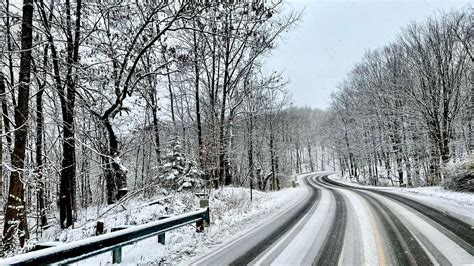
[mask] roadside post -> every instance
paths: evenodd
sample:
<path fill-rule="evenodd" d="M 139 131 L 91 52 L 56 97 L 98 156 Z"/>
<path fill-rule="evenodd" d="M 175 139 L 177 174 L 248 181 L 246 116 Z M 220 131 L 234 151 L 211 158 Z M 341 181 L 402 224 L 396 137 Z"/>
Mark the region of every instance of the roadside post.
<path fill-rule="evenodd" d="M 252 193 L 253 187 L 253 180 L 251 177 L 250 182 L 250 200 L 252 203 L 253 199 L 253 191 Z"/>
<path fill-rule="evenodd" d="M 122 249 L 123 248 L 119 247 L 112 250 L 112 264 L 119 263 L 123 262 L 122 261 Z M 111 229 L 111 232 L 113 232 L 129 228 L 131 227 L 129 226 L 124 225 L 126 226 L 115 227 Z"/>
<path fill-rule="evenodd" d="M 165 241 L 166 237 L 165 238 L 165 233 L 161 233 L 163 234 L 159 234 L 158 237 L 158 243 L 161 243 L 159 244 L 165 245 Z M 160 220 L 165 219 L 171 217 L 169 216 L 162 216 L 158 218 Z"/>
<path fill-rule="evenodd" d="M 209 209 L 209 195 L 205 193 L 196 193 L 196 194 L 200 199 L 200 208 L 205 208 Z M 201 220 L 196 222 L 196 230 L 197 232 L 201 232 L 204 231 L 204 227 L 208 227 L 209 225 L 209 221 L 203 220 Z"/>

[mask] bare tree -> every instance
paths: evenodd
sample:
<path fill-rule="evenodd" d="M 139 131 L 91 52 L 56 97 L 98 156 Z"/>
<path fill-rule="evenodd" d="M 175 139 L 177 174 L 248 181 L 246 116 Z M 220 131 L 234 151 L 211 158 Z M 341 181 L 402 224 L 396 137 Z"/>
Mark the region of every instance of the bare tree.
<path fill-rule="evenodd" d="M 15 134 L 14 149 L 12 155 L 12 166 L 13 170 L 10 178 L 10 182 L 3 234 L 3 247 L 5 251 L 11 250 L 14 246 L 14 240 L 15 234 L 18 234 L 20 247 L 24 245 L 25 240 L 29 238 L 28 227 L 26 219 L 24 196 L 24 189 L 22 181 L 25 162 L 25 154 L 27 141 L 28 125 L 30 85 L 31 57 L 31 53 L 33 34 L 33 0 L 23 0 L 23 7 L 22 25 L 21 36 L 21 53 L 18 94 L 18 104 L 15 108 Z"/>

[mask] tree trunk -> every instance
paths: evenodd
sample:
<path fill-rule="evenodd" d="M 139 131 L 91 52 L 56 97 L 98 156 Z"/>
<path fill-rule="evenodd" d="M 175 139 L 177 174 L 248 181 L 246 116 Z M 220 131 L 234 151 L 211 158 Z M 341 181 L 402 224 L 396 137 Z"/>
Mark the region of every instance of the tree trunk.
<path fill-rule="evenodd" d="M 119 156 L 118 141 L 114 131 L 111 124 L 109 120 L 102 121 L 107 131 L 109 142 L 109 148 L 107 156 L 103 159 L 107 162 L 106 167 L 106 174 L 107 202 L 109 204 L 113 204 L 126 194 L 127 190 L 127 185 L 126 174 L 124 170 L 118 161 Z"/>
<path fill-rule="evenodd" d="M 32 23 L 33 15 L 33 0 L 23 0 L 23 11 L 21 35 L 21 52 L 20 65 L 18 95 L 18 104 L 15 108 L 15 143 L 11 161 L 13 170 L 10 177 L 10 182 L 8 204 L 6 209 L 3 236 L 3 250 L 11 250 L 14 246 L 13 240 L 15 233 L 18 233 L 20 246 L 24 246 L 25 240 L 29 238 L 28 227 L 26 216 L 26 209 L 24 203 L 24 189 L 22 181 L 25 159 L 25 155 L 27 140 L 29 106 L 31 62 L 32 58 L 31 54 L 33 34 L 33 27 Z"/>
<path fill-rule="evenodd" d="M 66 0 L 65 4 L 66 8 L 66 15 L 67 31 L 66 35 L 67 45 L 67 56 L 66 91 L 62 90 L 63 101 L 61 101 L 63 122 L 63 138 L 62 142 L 63 150 L 62 167 L 60 181 L 60 193 L 59 197 L 60 217 L 60 224 L 61 228 L 67 228 L 73 225 L 74 219 L 74 214 L 76 203 L 75 195 L 76 189 L 76 165 L 75 142 L 74 112 L 75 104 L 76 85 L 75 66 L 79 59 L 78 51 L 79 52 L 81 13 L 81 0 L 76 0 L 76 10 L 75 14 L 76 18 L 74 32 L 74 40 L 73 37 L 71 11 L 70 1 Z"/>
<path fill-rule="evenodd" d="M 276 190 L 276 185 L 277 187 L 276 180 L 276 169 L 277 171 L 275 153 L 274 141 L 273 122 L 270 121 L 270 140 L 269 145 L 270 151 L 272 174 L 272 185 L 271 187 L 273 191 Z M 269 118 L 272 119 L 273 119 L 273 117 Z"/>
<path fill-rule="evenodd" d="M 166 64 L 167 77 L 168 85 L 168 90 L 170 102 L 171 117 L 174 129 L 174 134 L 178 134 L 176 132 L 176 125 L 174 101 L 174 96 L 172 87 L 171 76 L 169 67 L 168 63 L 167 63 Z M 165 62 L 167 62 L 166 52 L 163 52 L 163 54 Z"/>
<path fill-rule="evenodd" d="M 0 73 L 1 76 L 0 81 L 0 95 L 4 95 L 1 98 L 1 103 L 2 107 L 1 108 L 2 116 L 3 120 L 4 132 L 7 142 L 7 151 L 11 153 L 12 144 L 13 140 L 12 140 L 10 127 L 11 121 L 10 122 L 6 95 L 6 87 L 5 83 L 6 79 L 3 73 L 4 72 Z"/>
<path fill-rule="evenodd" d="M 45 210 L 44 193 L 45 183 L 43 179 L 43 173 L 44 169 L 43 164 L 43 130 L 44 126 L 43 109 L 43 96 L 45 84 L 44 83 L 39 86 L 39 90 L 36 95 L 36 170 L 35 168 L 37 183 L 37 205 L 38 213 L 40 217 L 40 222 L 41 226 L 45 226 L 47 223 L 47 219 Z M 48 57 L 48 45 L 45 46 L 44 53 L 43 63 L 46 68 Z"/>
<path fill-rule="evenodd" d="M 325 171 L 324 160 L 325 156 L 324 158 L 325 152 L 325 147 L 323 146 L 321 146 L 321 171 Z"/>
<path fill-rule="evenodd" d="M 314 172 L 314 167 L 312 155 L 312 151 L 310 142 L 308 140 L 307 146 L 308 144 L 308 153 L 309 157 L 310 169 L 311 172 Z"/>
<path fill-rule="evenodd" d="M 12 37 L 10 20 L 10 18 L 11 20 L 9 6 L 10 8 L 10 1 L 6 0 L 6 28 L 7 48 L 9 52 L 8 55 L 9 72 L 10 78 L 10 84 L 11 88 L 15 88 L 14 70 L 13 55 Z M 12 105 L 15 106 L 18 104 L 16 102 L 14 90 L 11 90 L 12 101 Z M 11 142 L 10 144 L 10 148 L 12 144 Z M 10 137 L 10 141 L 12 142 L 12 141 Z M 8 142 L 8 138 L 7 136 L 7 140 Z"/>
<path fill-rule="evenodd" d="M 349 163 L 348 161 L 349 165 L 350 173 L 351 178 L 356 176 L 355 164 L 352 151 L 351 150 L 348 137 L 347 130 L 345 130 L 344 133 L 344 137 L 346 145 L 346 147 L 348 151 L 349 159 L 348 157 Z"/>
<path fill-rule="evenodd" d="M 250 180 L 253 180 L 255 178 L 254 167 L 254 159 L 253 155 L 254 151 L 253 135 L 253 116 L 254 115 L 250 114 L 247 125 L 248 127 L 248 150 L 247 152 L 248 156 L 248 160 L 249 174 Z"/>
<path fill-rule="evenodd" d="M 4 214 L 3 213 L 4 209 L 4 204 L 3 185 L 3 136 L 2 138 L 3 132 L 3 105 L 4 93 L 1 93 L 5 91 L 5 80 L 4 76 L 3 71 L 4 70 L 0 69 L 0 105 L 1 105 L 0 111 L 2 112 L 0 115 L 0 213 Z M 1 61 L 4 51 L 0 51 L 1 52 L 0 57 L 0 61 Z"/>
<path fill-rule="evenodd" d="M 470 97 L 470 102 L 471 100 L 469 114 L 470 114 L 469 119 L 469 137 L 470 143 L 469 148 L 471 156 L 473 153 L 474 155 L 474 69 L 472 69 L 470 75 L 471 90 Z"/>
<path fill-rule="evenodd" d="M 157 157 L 157 161 L 160 162 L 161 162 L 161 149 L 159 129 L 158 118 L 156 102 L 154 98 L 155 97 L 154 94 L 151 98 L 153 99 L 151 108 L 152 110 L 152 116 L 154 133 L 155 143 L 155 152 Z"/>
<path fill-rule="evenodd" d="M 299 147 L 297 142 L 295 145 L 296 157 L 296 171 L 298 174 L 301 173 L 301 159 Z M 270 140 L 272 143 L 273 139 L 273 132 L 271 132 L 271 138 Z M 273 160 L 273 154 L 272 156 L 272 162 Z M 273 166 L 273 163 L 272 164 Z"/>
<path fill-rule="evenodd" d="M 195 97 L 196 119 L 197 126 L 198 144 L 198 161 L 202 161 L 202 133 L 201 116 L 200 105 L 199 84 L 200 81 L 199 76 L 198 53 L 198 47 L 197 36 L 196 31 L 193 31 L 194 51 L 194 57 L 195 55 L 194 61 L 195 83 Z"/>
<path fill-rule="evenodd" d="M 440 157 L 438 149 L 438 146 L 434 145 L 432 145 L 430 153 L 430 161 L 429 170 L 427 178 L 427 182 L 430 186 L 434 185 L 438 185 L 440 181 Z"/>
<path fill-rule="evenodd" d="M 75 192 L 75 184 L 76 168 L 75 149 L 74 122 L 72 110 L 69 108 L 63 115 L 63 142 L 62 146 L 63 150 L 62 169 L 61 168 L 60 187 L 59 203 L 60 211 L 60 225 L 62 229 L 67 228 L 73 225 L 73 215 Z"/>
<path fill-rule="evenodd" d="M 227 151 L 225 136 L 226 122 L 227 122 L 225 116 L 228 90 L 229 80 L 229 65 L 230 55 L 229 42 L 230 42 L 229 38 L 226 38 L 225 47 L 225 54 L 224 77 L 222 96 L 221 111 L 220 117 L 219 140 L 219 179 L 221 184 L 229 185 L 233 179 L 226 177 L 228 176 L 227 161 L 226 155 Z"/>

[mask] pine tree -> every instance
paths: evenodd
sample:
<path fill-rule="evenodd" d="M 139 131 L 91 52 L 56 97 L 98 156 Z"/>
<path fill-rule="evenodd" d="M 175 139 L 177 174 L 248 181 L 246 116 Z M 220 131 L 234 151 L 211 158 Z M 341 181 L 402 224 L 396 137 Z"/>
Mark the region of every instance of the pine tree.
<path fill-rule="evenodd" d="M 176 189 L 180 191 L 184 189 L 195 189 L 203 186 L 204 182 L 202 178 L 203 172 L 198 168 L 197 163 L 193 160 L 186 158 L 180 141 L 175 137 L 168 142 L 165 152 L 165 156 L 162 160 L 163 164 L 159 168 L 160 176 L 159 174 L 159 179 L 165 186 Z"/>

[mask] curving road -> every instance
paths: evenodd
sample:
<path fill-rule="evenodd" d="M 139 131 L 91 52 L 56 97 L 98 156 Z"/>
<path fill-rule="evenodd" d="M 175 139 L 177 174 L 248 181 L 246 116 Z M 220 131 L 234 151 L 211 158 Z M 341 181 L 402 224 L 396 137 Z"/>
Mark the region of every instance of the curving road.
<path fill-rule="evenodd" d="M 474 222 L 470 219 L 459 219 L 442 210 L 413 199 L 385 191 L 347 186 L 333 181 L 324 175 L 313 174 L 306 176 L 304 183 L 308 188 L 308 193 L 300 201 L 262 225 L 250 231 L 238 239 L 210 253 L 192 264 L 199 265 L 243 265 L 247 264 L 266 265 L 340 265 L 453 265 L 474 264 Z"/>

